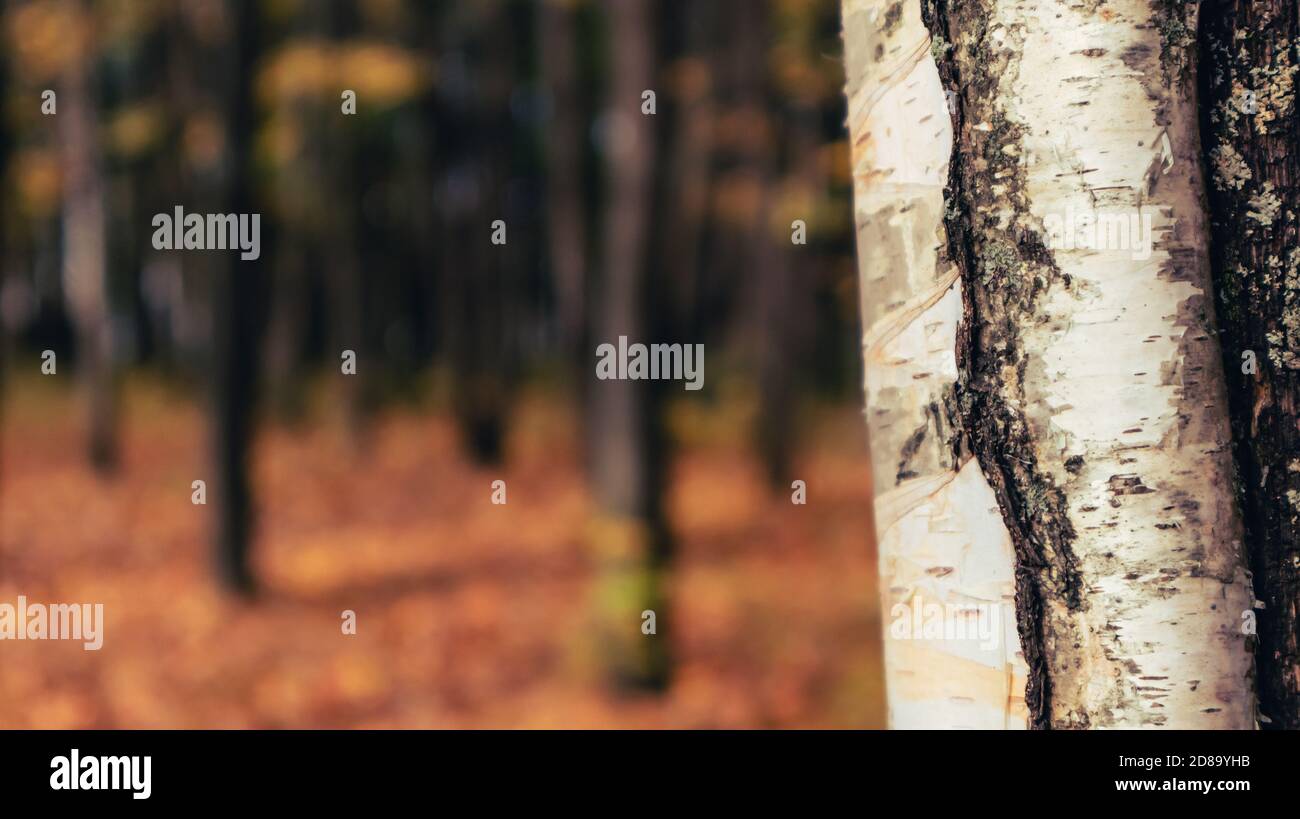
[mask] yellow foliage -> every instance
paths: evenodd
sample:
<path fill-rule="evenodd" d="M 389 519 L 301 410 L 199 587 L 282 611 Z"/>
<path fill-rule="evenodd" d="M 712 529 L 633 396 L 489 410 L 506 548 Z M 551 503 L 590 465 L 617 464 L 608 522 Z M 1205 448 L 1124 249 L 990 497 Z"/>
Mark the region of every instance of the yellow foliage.
<path fill-rule="evenodd" d="M 346 45 L 338 56 L 337 68 L 340 86 L 344 85 L 343 78 L 347 78 L 347 87 L 352 88 L 367 105 L 394 106 L 412 98 L 424 89 L 429 72 L 421 60 L 405 50 L 384 43 L 359 43 Z"/>
<path fill-rule="evenodd" d="M 330 45 L 322 41 L 310 40 L 301 40 L 288 44 L 269 56 L 256 81 L 257 92 L 260 98 L 269 103 L 292 101 L 296 99 L 317 97 L 334 87 L 333 57 Z"/>
<path fill-rule="evenodd" d="M 125 107 L 115 112 L 105 127 L 109 151 L 126 158 L 138 157 L 156 144 L 164 132 L 165 126 L 163 114 L 156 105 L 138 104 Z"/>
<path fill-rule="evenodd" d="M 294 118 L 287 116 L 274 116 L 259 133 L 257 150 L 259 154 L 276 167 L 282 167 L 299 156 L 303 146 L 303 130 Z"/>
<path fill-rule="evenodd" d="M 11 172 L 14 176 L 14 183 L 26 211 L 34 218 L 44 218 L 54 213 L 61 200 L 62 172 L 57 150 L 51 148 L 33 147 L 18 151 L 11 161 Z"/>
<path fill-rule="evenodd" d="M 300 101 L 317 101 L 325 105 L 339 105 L 342 91 L 349 88 L 357 93 L 360 108 L 396 106 L 413 98 L 427 87 L 434 72 L 426 60 L 403 48 L 376 41 L 335 44 L 319 40 L 299 40 L 284 47 L 269 57 L 257 80 L 258 95 L 266 103 L 290 103 Z"/>
<path fill-rule="evenodd" d="M 11 56 L 20 71 L 38 82 L 51 80 L 58 77 L 73 61 L 81 58 L 90 49 L 93 21 L 78 12 L 75 4 L 64 2 L 22 4 L 8 12 L 6 31 Z"/>

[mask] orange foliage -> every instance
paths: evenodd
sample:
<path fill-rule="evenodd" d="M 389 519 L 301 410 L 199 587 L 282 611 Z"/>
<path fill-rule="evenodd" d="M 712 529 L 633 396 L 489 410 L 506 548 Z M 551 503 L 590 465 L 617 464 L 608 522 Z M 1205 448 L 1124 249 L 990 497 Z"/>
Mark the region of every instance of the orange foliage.
<path fill-rule="evenodd" d="M 214 588 L 207 548 L 208 508 L 190 504 L 190 481 L 206 475 L 202 417 L 194 406 L 155 387 L 133 388 L 124 412 L 124 471 L 115 479 L 101 482 L 83 464 L 76 411 L 66 394 L 23 385 L 5 409 L 0 495 L 0 602 L 103 602 L 105 610 L 104 648 L 90 653 L 74 642 L 0 642 L 0 727 L 632 727 L 856 726 L 881 724 L 879 641 L 865 461 L 857 413 L 848 407 L 820 427 L 824 441 L 805 452 L 799 467 L 810 496 L 806 507 L 765 490 L 756 464 L 737 447 L 689 448 L 675 468 L 671 508 L 680 537 L 672 610 L 658 619 L 664 638 L 674 640 L 679 672 L 664 697 L 618 695 L 602 686 L 585 634 L 592 570 L 580 536 L 589 511 L 579 472 L 573 415 L 549 401 L 530 401 L 517 411 L 510 466 L 498 471 L 476 469 L 456 454 L 454 432 L 443 418 L 406 413 L 381 418 L 361 457 L 328 422 L 299 431 L 264 430 L 255 468 L 260 510 L 257 568 L 267 587 L 259 602 L 243 605 Z M 492 506 L 489 484 L 500 477 L 509 483 L 508 504 Z M 356 611 L 357 635 L 342 635 L 340 614 Z"/>

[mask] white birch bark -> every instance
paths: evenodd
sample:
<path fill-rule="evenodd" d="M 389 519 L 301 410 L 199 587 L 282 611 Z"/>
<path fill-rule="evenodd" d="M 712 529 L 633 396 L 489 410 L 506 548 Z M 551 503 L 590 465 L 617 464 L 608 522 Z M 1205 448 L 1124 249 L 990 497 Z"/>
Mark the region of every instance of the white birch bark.
<path fill-rule="evenodd" d="M 957 67 L 960 190 L 948 228 L 963 233 L 952 252 L 943 217 L 950 120 L 918 1 L 844 0 L 846 50 L 865 337 L 866 380 L 886 618 L 892 603 L 918 592 L 979 601 L 1014 594 L 1013 554 L 1021 553 L 1020 628 L 1031 681 L 1040 680 L 1042 713 L 1029 702 L 1030 718 L 1041 727 L 1251 728 L 1255 722 L 1251 654 L 1239 624 L 1253 601 L 1240 552 L 1240 523 L 1233 499 L 1225 395 L 1211 303 L 1192 73 L 1187 51 L 1196 13 L 1156 0 L 1080 2 L 969 0 L 936 9 L 950 36 L 932 49 Z M 1000 700 L 986 673 L 963 676 L 963 653 L 944 641 L 896 639 L 886 630 L 887 681 L 893 725 L 981 724 L 1019 720 L 1022 665 L 1009 644 L 1000 659 L 1010 692 Z M 1151 216 L 1152 248 L 1047 250 L 1026 240 L 1054 218 L 1107 212 Z M 974 441 L 979 463 L 960 460 L 962 438 Z M 980 670 L 998 669 L 985 651 Z"/>
<path fill-rule="evenodd" d="M 917 2 L 893 4 L 875 0 L 845 0 L 844 11 L 847 80 L 866 369 L 867 413 L 871 446 L 885 646 L 886 686 L 891 728 L 1023 728 L 1026 669 L 1015 632 L 1012 546 L 993 495 L 973 458 L 959 462 L 950 454 L 940 407 L 957 380 L 956 336 L 963 309 L 957 267 L 939 258 L 952 132 L 948 109 Z M 925 639 L 926 606 L 981 605 L 966 626 L 996 630 L 999 637 L 993 649 L 981 648 L 979 640 Z M 922 616 L 920 639 L 914 613 L 919 603 Z"/>

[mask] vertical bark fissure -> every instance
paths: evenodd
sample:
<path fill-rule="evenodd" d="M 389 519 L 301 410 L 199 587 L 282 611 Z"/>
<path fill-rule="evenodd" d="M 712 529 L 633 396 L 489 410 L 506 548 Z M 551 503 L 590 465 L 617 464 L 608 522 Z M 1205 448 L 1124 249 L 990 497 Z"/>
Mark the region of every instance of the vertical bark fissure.
<path fill-rule="evenodd" d="M 1263 606 L 1256 613 L 1256 667 L 1261 723 L 1270 728 L 1300 729 L 1300 653 L 1297 608 L 1300 603 L 1300 429 L 1297 424 L 1300 384 L 1300 161 L 1300 121 L 1295 102 L 1295 78 L 1300 66 L 1300 8 L 1288 0 L 1217 0 L 1204 10 L 1199 39 L 1201 54 L 1202 127 L 1214 237 L 1212 256 L 1239 479 L 1238 491 L 1255 591 Z"/>
<path fill-rule="evenodd" d="M 960 9 L 944 0 L 926 0 L 922 13 L 933 39 L 932 52 L 948 95 L 955 137 L 945 201 L 946 253 L 960 271 L 964 310 L 957 340 L 958 380 L 954 395 L 960 423 L 953 449 L 973 452 L 993 490 L 1015 549 L 1017 628 L 1029 673 L 1025 696 L 1031 728 L 1048 729 L 1051 721 L 1050 626 L 1044 596 L 1063 601 L 1071 612 L 1083 606 L 1078 565 L 1070 545 L 1076 536 L 1067 514 L 1066 499 L 1050 475 L 1039 469 L 1028 422 L 1017 406 L 1024 397 L 1019 385 L 1028 359 L 1019 344 L 1018 329 L 1043 291 L 1055 284 L 1070 285 L 1039 236 L 1014 227 L 1028 216 L 1019 156 L 1002 150 L 1019 142 L 1019 126 L 996 106 L 995 78 L 1009 68 L 978 52 L 973 60 L 957 60 L 953 31 L 964 31 L 964 41 L 980 45 L 987 34 L 983 9 Z M 1004 220 L 982 212 L 991 203 L 1015 213 L 1016 219 Z M 992 123 L 990 131 L 968 127 L 971 120 Z"/>

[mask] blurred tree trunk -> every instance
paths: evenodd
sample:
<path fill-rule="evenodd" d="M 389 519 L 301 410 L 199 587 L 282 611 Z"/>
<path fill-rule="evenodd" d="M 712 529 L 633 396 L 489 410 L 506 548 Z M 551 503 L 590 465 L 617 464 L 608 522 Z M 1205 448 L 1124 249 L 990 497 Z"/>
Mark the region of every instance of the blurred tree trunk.
<path fill-rule="evenodd" d="M 521 224 L 509 224 L 507 192 L 513 147 L 510 98 L 514 83 L 513 20 L 509 3 L 499 2 L 452 7 L 448 14 L 457 19 L 446 28 L 464 38 L 445 65 L 442 84 L 446 162 L 439 199 L 445 214 L 440 268 L 445 272 L 439 300 L 443 310 L 444 339 L 452 377 L 452 401 L 464 448 L 479 463 L 492 464 L 502 459 L 515 360 L 511 305 L 514 267 L 522 234 Z M 505 244 L 492 243 L 496 220 L 505 222 Z"/>
<path fill-rule="evenodd" d="M 213 418 L 212 443 L 218 483 L 209 497 L 215 508 L 217 565 L 221 579 L 230 590 L 249 596 L 257 589 L 250 556 L 253 533 L 253 501 L 249 475 L 256 383 L 257 307 L 266 254 L 255 260 L 242 261 L 237 253 L 223 253 L 212 283 L 213 338 L 212 383 Z M 222 199 L 226 213 L 247 214 L 257 212 L 252 189 L 252 145 L 256 123 L 254 104 L 254 76 L 259 44 L 255 7 L 240 3 L 227 6 L 229 84 L 226 101 L 224 138 L 226 157 Z M 262 247 L 269 247 L 266 219 L 262 219 Z"/>
<path fill-rule="evenodd" d="M 357 356 L 357 373 L 341 377 L 341 394 L 349 437 L 355 453 L 363 453 L 368 418 L 366 386 L 377 363 L 371 360 L 365 317 L 367 289 L 363 280 L 354 202 L 359 192 L 352 175 L 351 143 L 342 132 L 348 124 L 338 122 L 337 109 L 325 108 L 317 122 L 316 173 L 326 189 L 326 200 L 320 203 L 323 233 L 318 239 L 323 250 L 322 257 L 330 317 L 327 362 L 333 373 L 339 373 L 342 351 L 351 349 Z"/>
<path fill-rule="evenodd" d="M 342 397 L 349 437 L 355 453 L 364 453 L 368 419 L 369 385 L 378 362 L 372 360 L 366 317 L 367 297 L 369 293 L 362 268 L 359 196 L 364 189 L 355 173 L 353 117 L 339 117 L 338 99 L 327 99 L 322 106 L 312 108 L 316 115 L 314 147 L 316 175 L 324 189 L 325 201 L 318 203 L 322 217 L 317 223 L 323 230 L 319 237 L 331 318 L 328 362 L 338 372 L 342 350 L 349 349 L 356 353 L 357 373 L 341 377 Z M 330 45 L 342 44 L 357 28 L 354 4 L 340 0 L 329 0 L 318 7 L 320 33 Z"/>
<path fill-rule="evenodd" d="M 887 629 L 886 652 L 891 721 L 896 725 L 1012 726 L 1027 716 L 1035 728 L 1106 727 L 1251 728 L 1256 722 L 1249 647 L 1239 625 L 1251 602 L 1231 481 L 1227 403 L 1212 315 L 1193 84 L 1195 8 L 1126 0 L 1102 7 L 972 2 L 881 2 L 846 0 L 843 5 L 869 420 Z M 1103 210 L 1152 215 L 1150 250 L 1049 249 L 1043 236 L 1046 217 Z M 994 627 L 1014 595 L 1018 636 L 994 641 L 923 639 L 900 625 L 917 604 L 983 604 L 968 617 Z M 1104 78 L 1107 105 L 1087 105 Z"/>
<path fill-rule="evenodd" d="M 117 413 L 112 324 L 109 305 L 108 264 L 104 201 L 105 184 L 93 74 L 96 51 L 93 35 L 87 34 L 79 52 L 67 63 L 61 87 L 57 117 L 61 144 L 64 185 L 63 208 L 63 285 L 76 335 L 79 379 L 87 397 L 88 453 L 91 464 L 102 473 L 115 469 L 118 458 L 116 436 Z M 81 12 L 91 17 L 94 12 L 85 4 Z M 93 31 L 93 22 L 87 22 L 85 31 Z"/>
<path fill-rule="evenodd" d="M 13 254 L 9 224 L 10 189 L 8 172 L 10 147 L 9 120 L 6 101 L 0 100 L 0 490 L 3 490 L 4 472 L 3 468 L 4 456 L 3 440 L 5 427 L 6 383 L 7 377 L 6 368 L 13 329 L 7 326 L 3 298 L 9 282 L 10 265 Z M 8 88 L 9 75 L 7 54 L 0 50 L 0 88 Z M 5 553 L 0 549 L 0 578 L 5 577 Z M 0 15 L 7 13 L 7 2 L 0 0 Z M 3 520 L 0 518 L 0 536 L 2 532 Z"/>
<path fill-rule="evenodd" d="M 1293 89 L 1299 64 L 1294 47 L 1300 40 L 1300 6 L 1280 0 L 1219 0 L 1203 4 L 1201 38 L 1202 130 L 1211 181 L 1210 194 L 1220 323 L 1233 424 L 1239 488 L 1255 595 L 1263 604 L 1257 612 L 1256 672 L 1262 724 L 1268 728 L 1300 729 L 1300 512 L 1300 294 L 1300 120 Z"/>
<path fill-rule="evenodd" d="M 266 374 L 267 402 L 280 422 L 293 423 L 300 421 L 306 410 L 306 398 L 300 371 L 305 359 L 303 341 L 310 323 L 311 293 L 304 249 L 294 236 L 285 234 L 277 245 L 271 263 L 273 267 L 272 299 L 266 341 Z"/>
<path fill-rule="evenodd" d="M 782 144 L 786 136 L 786 117 L 768 117 L 768 113 L 782 104 L 769 98 L 768 47 L 773 38 L 771 10 L 766 3 L 752 5 L 741 2 L 734 17 L 739 40 L 737 69 L 742 81 L 741 110 L 768 127 L 763 137 L 757 140 L 748 159 L 758 197 L 757 208 L 746 245 L 749 255 L 746 266 L 754 285 L 749 320 L 757 373 L 759 399 L 756 435 L 756 447 L 770 485 L 779 491 L 789 486 L 794 432 L 792 321 L 791 301 L 793 297 L 791 235 L 777 223 L 781 180 Z"/>
<path fill-rule="evenodd" d="M 811 104 L 797 103 L 785 115 L 787 133 L 785 143 L 789 156 L 785 178 L 780 182 L 785 199 L 769 227 L 777 241 L 785 245 L 784 264 L 771 274 L 771 285 L 764 289 L 766 324 L 774 329 L 765 337 L 764 365 L 760 370 L 760 395 L 764 406 L 773 408 L 760 414 L 760 443 L 770 484 L 778 491 L 789 491 L 791 480 L 795 478 L 793 456 L 800 443 L 797 398 L 813 377 L 806 375 L 811 368 L 808 363 L 815 355 L 812 346 L 812 328 L 816 326 L 817 316 L 814 301 L 815 287 L 826 265 L 813 244 L 818 228 L 816 211 L 830 184 L 818 156 L 822 141 L 818 110 Z M 796 246 L 792 240 L 794 218 L 803 223 L 805 245 Z M 791 207 L 790 199 L 797 200 L 799 207 Z"/>
<path fill-rule="evenodd" d="M 671 327 L 672 333 L 702 339 L 705 317 L 700 314 L 699 297 L 704 234 L 710 223 L 710 195 L 713 189 L 714 134 L 717 109 L 715 72 L 708 53 L 716 38 L 718 8 L 688 0 L 676 0 L 670 4 L 672 22 L 681 32 L 682 45 L 664 83 L 675 93 L 668 128 L 660 128 L 665 134 L 661 164 L 668 189 L 659 202 L 663 239 L 657 243 L 661 261 L 655 292 L 658 297 L 660 322 Z"/>
<path fill-rule="evenodd" d="M 587 218 L 581 157 L 584 146 L 588 144 L 586 122 L 579 93 L 578 56 L 575 34 L 575 4 L 569 0 L 543 0 L 539 15 L 539 42 L 542 58 L 541 63 L 550 97 L 549 123 L 546 135 L 547 187 L 550 264 L 554 279 L 560 343 L 566 358 L 574 359 L 582 342 L 587 274 Z"/>
<path fill-rule="evenodd" d="M 655 464 L 654 429 L 658 421 L 657 390 L 649 380 L 593 380 L 588 388 L 589 476 L 597 510 L 589 532 L 598 568 L 597 631 L 602 658 L 616 683 L 655 689 L 666 686 L 670 673 L 664 587 L 669 555 L 660 476 Z M 593 316 L 593 342 L 618 345 L 619 336 L 626 336 L 629 343 L 648 342 L 646 310 L 655 155 L 654 118 L 641 112 L 643 90 L 654 88 L 654 28 L 648 0 L 629 0 L 608 6 L 613 61 L 609 103 L 608 196 L 602 258 L 604 274 L 599 281 Z M 657 634 L 642 634 L 643 613 L 654 611 Z"/>
<path fill-rule="evenodd" d="M 753 247 L 769 251 L 764 255 L 755 255 L 753 263 L 758 290 L 758 303 L 755 315 L 758 329 L 758 383 L 759 403 L 757 423 L 757 448 L 770 486 L 779 492 L 788 489 L 792 475 L 793 448 L 796 441 L 794 393 L 794 352 L 792 254 L 784 244 L 772 238 L 772 194 L 769 190 L 759 218 L 763 225 L 755 227 L 755 233 L 767 233 L 764 239 L 756 238 Z"/>

